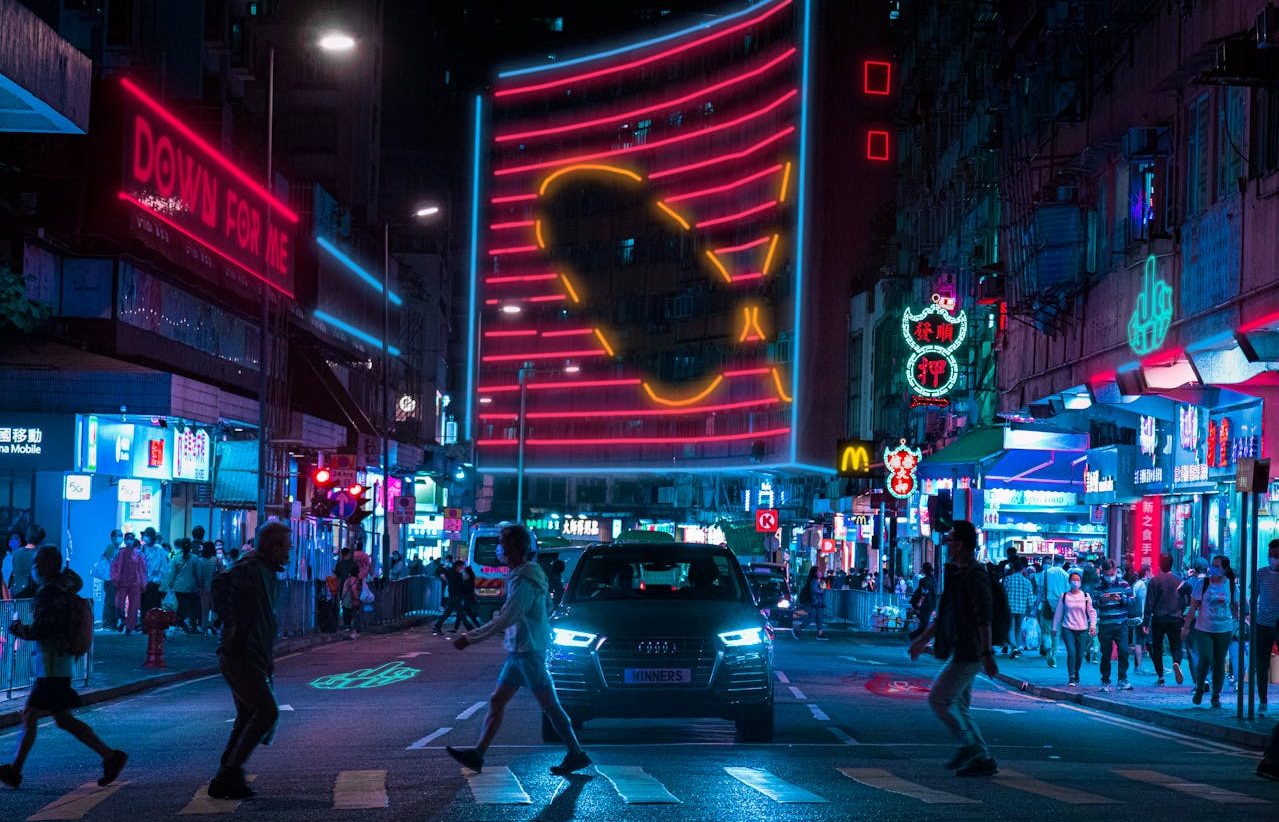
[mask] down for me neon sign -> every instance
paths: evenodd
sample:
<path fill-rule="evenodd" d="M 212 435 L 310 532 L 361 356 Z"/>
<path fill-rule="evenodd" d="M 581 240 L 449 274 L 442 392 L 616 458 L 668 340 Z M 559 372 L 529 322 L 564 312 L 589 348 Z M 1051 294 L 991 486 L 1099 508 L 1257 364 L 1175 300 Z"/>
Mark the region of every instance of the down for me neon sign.
<path fill-rule="evenodd" d="M 125 130 L 123 184 L 118 198 L 158 221 L 166 231 L 170 229 L 291 298 L 294 266 L 291 237 L 299 216 L 134 83 L 126 79 L 121 81 L 124 93 L 124 124 Z"/>

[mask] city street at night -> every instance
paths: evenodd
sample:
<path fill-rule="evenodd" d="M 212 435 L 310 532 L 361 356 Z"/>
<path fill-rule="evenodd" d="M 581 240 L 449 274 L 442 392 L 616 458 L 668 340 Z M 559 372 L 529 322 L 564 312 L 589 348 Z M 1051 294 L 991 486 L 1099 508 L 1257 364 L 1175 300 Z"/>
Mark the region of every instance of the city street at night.
<path fill-rule="evenodd" d="M 516 697 L 481 777 L 469 777 L 444 754 L 444 745 L 472 745 L 484 717 L 484 702 L 503 655 L 495 643 L 456 653 L 446 641 L 418 630 L 326 646 L 287 657 L 278 666 L 275 689 L 284 708 L 273 746 L 260 749 L 247 768 L 258 796 L 244 803 L 210 800 L 202 794 L 229 729 L 230 698 L 220 677 L 207 678 L 102 705 L 81 714 L 111 743 L 131 752 L 122 781 L 102 790 L 91 784 L 97 765 L 85 751 L 56 729 L 43 730 L 21 791 L 0 794 L 4 820 L 79 819 L 101 822 L 163 819 L 183 814 L 229 814 L 261 820 L 363 819 L 469 820 L 674 819 L 737 820 L 1090 819 L 1104 802 L 1130 822 L 1166 819 L 1171 807 L 1183 818 L 1262 819 L 1279 803 L 1279 785 L 1253 777 L 1257 753 L 1035 698 L 983 680 L 973 700 L 976 714 L 1002 770 L 994 779 L 959 779 L 942 768 L 953 749 L 919 693 L 938 667 L 935 662 L 908 663 L 900 643 L 779 638 L 777 645 L 777 734 L 773 744 L 736 743 L 731 723 L 713 720 L 604 721 L 588 722 L 581 737 L 596 766 L 568 779 L 548 775 L 564 749 L 541 743 L 536 704 L 525 694 Z"/>

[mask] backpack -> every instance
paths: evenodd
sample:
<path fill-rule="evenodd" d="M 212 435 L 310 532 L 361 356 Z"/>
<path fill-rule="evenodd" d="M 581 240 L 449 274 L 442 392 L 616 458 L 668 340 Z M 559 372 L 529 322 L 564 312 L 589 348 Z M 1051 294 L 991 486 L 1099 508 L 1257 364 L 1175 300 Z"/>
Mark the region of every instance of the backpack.
<path fill-rule="evenodd" d="M 92 646 L 94 625 L 94 608 L 92 600 L 72 594 L 69 598 L 70 611 L 68 621 L 68 649 L 70 654 L 74 656 L 81 656 L 87 654 Z"/>
<path fill-rule="evenodd" d="M 810 585 L 805 584 L 800 592 L 799 599 L 799 603 L 802 605 L 809 605 L 812 601 L 812 594 Z"/>
<path fill-rule="evenodd" d="M 1012 624 L 1012 615 L 1006 591 L 996 573 L 988 571 L 987 578 L 991 593 L 992 609 L 992 621 L 991 626 L 992 636 L 997 645 L 1003 637 L 1008 637 Z"/>

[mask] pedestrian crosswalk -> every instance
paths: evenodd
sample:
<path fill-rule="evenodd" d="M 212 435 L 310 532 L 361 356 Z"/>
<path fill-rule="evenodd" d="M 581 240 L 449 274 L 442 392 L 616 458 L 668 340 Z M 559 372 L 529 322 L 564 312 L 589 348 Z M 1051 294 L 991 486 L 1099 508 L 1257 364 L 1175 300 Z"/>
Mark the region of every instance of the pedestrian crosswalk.
<path fill-rule="evenodd" d="M 1193 782 L 1163 771 L 1125 768 L 1103 769 L 1083 784 L 1100 786 L 1095 793 L 1063 784 L 1061 771 L 1036 775 L 1006 766 L 991 780 L 959 780 L 944 773 L 932 763 L 892 762 L 889 767 L 824 765 L 787 768 L 784 775 L 762 767 L 727 766 L 699 772 L 695 779 L 669 764 L 655 767 L 600 763 L 580 776 L 587 778 L 581 789 L 595 792 L 591 802 L 604 802 L 610 797 L 627 805 L 693 803 L 711 796 L 724 797 L 734 785 L 740 796 L 780 804 L 844 807 L 851 803 L 902 797 L 926 805 L 1005 805 L 1027 795 L 1062 806 L 1129 805 L 1177 795 L 1174 801 L 1237 805 L 1264 805 L 1279 801 L 1279 793 L 1266 783 L 1250 783 L 1242 772 L 1224 787 L 1209 780 Z M 95 782 L 84 783 L 25 817 L 30 822 L 132 818 L 158 819 L 168 814 L 180 816 L 253 816 L 262 804 L 209 798 L 205 781 L 184 805 L 177 801 L 169 810 L 158 806 L 157 784 L 137 779 L 99 788 Z M 463 768 L 457 778 L 451 769 L 435 772 L 431 779 L 447 782 L 457 779 L 454 803 L 482 806 L 544 805 L 552 801 L 566 782 L 545 779 L 544 761 L 519 756 L 512 766 L 490 765 L 480 775 Z M 394 809 L 421 773 L 405 774 L 398 798 L 387 770 L 342 770 L 325 781 L 331 811 Z M 1145 799 L 1136 798 L 1123 781 L 1142 783 Z M 258 780 L 254 786 L 264 798 L 272 796 L 272 788 Z M 308 820 L 320 814 L 313 804 L 306 809 Z M 289 778 L 278 774 L 272 782 L 285 782 Z M 298 791 L 295 779 L 287 790 Z"/>

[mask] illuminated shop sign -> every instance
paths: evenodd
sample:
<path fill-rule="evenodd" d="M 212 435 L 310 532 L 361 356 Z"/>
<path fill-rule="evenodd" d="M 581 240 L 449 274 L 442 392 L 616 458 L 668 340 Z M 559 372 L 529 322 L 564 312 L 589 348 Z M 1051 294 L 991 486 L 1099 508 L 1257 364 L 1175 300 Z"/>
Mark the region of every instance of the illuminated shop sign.
<path fill-rule="evenodd" d="M 131 208 L 131 230 L 142 239 L 186 263 L 199 262 L 214 270 L 227 263 L 291 297 L 294 277 L 293 235 L 299 216 L 241 170 L 180 119 L 130 80 L 121 80 L 124 95 L 124 176 L 119 198 Z"/>
<path fill-rule="evenodd" d="M 70 415 L 62 416 L 49 414 L 3 413 L 0 417 L 0 472 L 8 470 L 65 470 L 72 467 L 73 455 L 73 420 Z"/>
<path fill-rule="evenodd" d="M 1074 506 L 1079 504 L 1077 495 L 1072 492 L 1018 489 L 1004 488 L 996 488 L 984 490 L 984 501 L 986 506 L 996 508 L 1009 505 L 1054 508 Z"/>
<path fill-rule="evenodd" d="M 1134 570 L 1146 566 L 1157 568 L 1162 545 L 1162 498 L 1157 496 L 1148 496 L 1142 498 L 1134 507 L 1133 517 L 1134 541 Z"/>
<path fill-rule="evenodd" d="M 198 482 L 207 482 L 210 478 L 210 472 L 212 445 L 209 433 L 206 429 L 182 427 L 175 433 L 173 476 L 174 480 L 186 480 Z"/>
<path fill-rule="evenodd" d="M 564 537 L 594 538 L 599 536 L 600 530 L 599 521 L 596 519 L 570 519 L 563 520 L 562 530 L 561 532 Z"/>
<path fill-rule="evenodd" d="M 1133 352 L 1140 356 L 1154 352 L 1162 346 L 1166 338 L 1173 316 L 1172 288 L 1158 276 L 1157 258 L 1150 254 L 1145 263 L 1141 287 L 1137 294 L 1134 308 L 1128 322 L 1128 342 Z"/>
<path fill-rule="evenodd" d="M 1084 473 L 1084 488 L 1086 494 L 1099 493 L 1113 493 L 1115 488 L 1115 479 L 1113 475 L 1109 476 L 1103 476 L 1100 470 L 1090 470 L 1086 469 Z"/>
<path fill-rule="evenodd" d="M 954 352 L 966 338 L 968 321 L 965 312 L 951 313 L 938 301 L 915 314 L 908 308 L 903 312 L 902 325 L 903 337 L 913 353 L 907 360 L 906 371 L 908 386 L 916 396 L 928 399 L 944 398 L 956 385 L 959 374 Z"/>
<path fill-rule="evenodd" d="M 922 458 L 921 450 L 908 447 L 905 439 L 901 439 L 898 445 L 884 450 L 884 463 L 888 473 L 886 488 L 891 495 L 899 499 L 906 499 L 913 493 L 917 485 L 916 472 Z"/>
<path fill-rule="evenodd" d="M 852 477 L 867 476 L 870 472 L 871 456 L 874 452 L 874 442 L 856 439 L 840 439 L 837 444 L 837 472 L 840 477 Z"/>
<path fill-rule="evenodd" d="M 143 422 L 146 418 L 136 418 L 139 422 L 123 421 L 118 417 L 90 415 L 78 417 L 79 461 L 76 470 L 110 476 L 147 478 L 165 480 L 173 479 L 172 450 L 174 428 Z"/>

